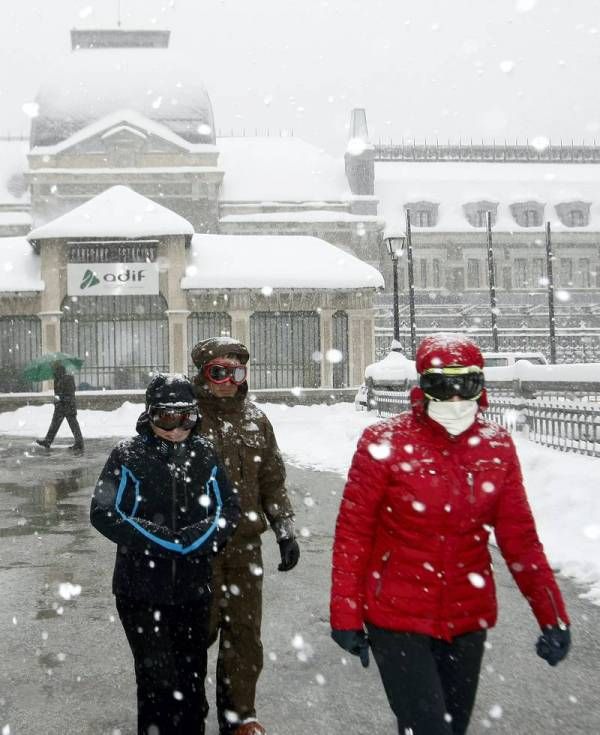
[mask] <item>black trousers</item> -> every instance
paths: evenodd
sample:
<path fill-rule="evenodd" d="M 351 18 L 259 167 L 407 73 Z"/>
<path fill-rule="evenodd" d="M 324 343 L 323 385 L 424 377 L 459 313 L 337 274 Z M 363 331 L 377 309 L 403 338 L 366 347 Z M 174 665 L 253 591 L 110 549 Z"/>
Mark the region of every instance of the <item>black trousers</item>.
<path fill-rule="evenodd" d="M 402 735 L 464 735 L 467 731 L 475 700 L 486 636 L 486 631 L 479 631 L 458 636 L 450 643 L 421 634 L 391 631 L 367 624 L 368 633 L 374 657 L 379 669 L 389 703 L 398 721 L 398 732 Z"/>
<path fill-rule="evenodd" d="M 117 596 L 116 606 L 134 658 L 137 689 L 138 719 L 138 735 L 204 735 L 208 706 L 205 694 L 205 682 L 207 663 L 207 649 L 209 601 L 191 602 L 179 605 L 166 605 L 141 602 Z"/>
<path fill-rule="evenodd" d="M 55 404 L 53 416 L 44 441 L 49 445 L 51 445 L 64 419 L 66 418 L 74 438 L 74 446 L 78 448 L 83 448 L 84 444 L 80 428 L 76 414 L 71 411 L 67 413 L 60 402 Z"/>

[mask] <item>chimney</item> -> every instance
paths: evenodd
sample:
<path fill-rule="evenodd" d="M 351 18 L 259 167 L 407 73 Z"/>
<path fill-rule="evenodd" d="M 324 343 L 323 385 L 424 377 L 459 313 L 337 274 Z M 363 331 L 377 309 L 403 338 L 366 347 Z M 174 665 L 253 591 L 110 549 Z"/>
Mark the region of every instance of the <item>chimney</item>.
<path fill-rule="evenodd" d="M 355 195 L 374 196 L 374 149 L 369 139 L 366 117 L 366 112 L 364 108 L 354 108 L 351 113 L 349 139 L 345 155 L 345 170 L 351 191 Z"/>

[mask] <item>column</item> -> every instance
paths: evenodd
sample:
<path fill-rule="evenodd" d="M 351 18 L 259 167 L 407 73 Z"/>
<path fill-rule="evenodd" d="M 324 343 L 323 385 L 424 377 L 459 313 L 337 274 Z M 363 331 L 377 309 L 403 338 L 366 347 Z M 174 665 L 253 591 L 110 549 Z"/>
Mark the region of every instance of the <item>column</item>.
<path fill-rule="evenodd" d="M 374 322 L 372 310 L 347 310 L 348 318 L 349 366 L 349 380 L 351 386 L 358 386 L 364 382 L 364 373 L 366 366 L 374 361 Z"/>
<path fill-rule="evenodd" d="M 187 325 L 187 319 L 191 311 L 184 309 L 166 310 L 169 326 L 169 372 L 188 374 L 188 362 Z"/>
<path fill-rule="evenodd" d="M 321 387 L 333 387 L 333 363 L 327 359 L 327 354 L 333 347 L 333 324 L 332 322 L 334 310 L 327 308 L 321 308 L 319 312 L 320 322 L 320 341 L 321 363 L 321 376 L 320 383 Z"/>
<path fill-rule="evenodd" d="M 253 311 L 247 310 L 239 310 L 229 310 L 228 312 L 231 318 L 231 337 L 240 341 L 250 349 L 250 317 Z"/>

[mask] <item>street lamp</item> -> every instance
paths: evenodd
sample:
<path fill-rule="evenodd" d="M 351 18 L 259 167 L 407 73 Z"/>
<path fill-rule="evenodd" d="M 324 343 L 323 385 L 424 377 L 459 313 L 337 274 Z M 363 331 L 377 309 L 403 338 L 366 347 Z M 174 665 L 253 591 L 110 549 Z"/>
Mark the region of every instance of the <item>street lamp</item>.
<path fill-rule="evenodd" d="M 401 255 L 406 239 L 405 233 L 393 233 L 391 232 L 384 235 L 384 241 L 392 263 L 393 285 L 393 337 L 395 341 L 400 342 L 399 321 L 398 275 L 398 264 L 399 250 Z"/>

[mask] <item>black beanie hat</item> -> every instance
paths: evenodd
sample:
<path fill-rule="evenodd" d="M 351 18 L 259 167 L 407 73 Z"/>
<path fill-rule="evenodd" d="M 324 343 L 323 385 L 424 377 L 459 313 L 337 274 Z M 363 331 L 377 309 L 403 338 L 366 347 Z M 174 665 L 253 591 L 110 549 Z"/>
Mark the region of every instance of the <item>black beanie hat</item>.
<path fill-rule="evenodd" d="M 146 407 L 163 407 L 181 411 L 197 408 L 197 404 L 192 385 L 188 378 L 180 374 L 158 373 L 153 376 L 147 387 L 145 396 L 146 400 Z"/>

